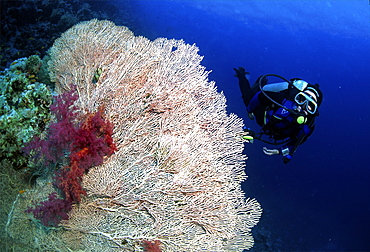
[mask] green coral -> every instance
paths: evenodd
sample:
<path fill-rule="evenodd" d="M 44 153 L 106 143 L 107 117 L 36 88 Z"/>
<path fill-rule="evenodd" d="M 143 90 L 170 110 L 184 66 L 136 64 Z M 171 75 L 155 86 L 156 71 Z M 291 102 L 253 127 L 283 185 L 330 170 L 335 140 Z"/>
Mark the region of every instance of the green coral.
<path fill-rule="evenodd" d="M 37 75 L 40 70 L 42 62 L 38 56 L 34 55 L 27 58 L 22 58 L 14 61 L 8 69 L 0 72 L 0 159 L 7 159 L 16 167 L 20 166 L 26 162 L 26 158 L 21 155 L 21 150 L 24 146 L 24 144 L 30 141 L 34 135 L 39 135 L 44 130 L 45 126 L 50 119 L 49 107 L 52 101 L 52 95 L 50 89 L 44 84 L 37 81 Z"/>
<path fill-rule="evenodd" d="M 26 61 L 26 66 L 27 72 L 31 75 L 37 75 L 40 70 L 40 68 L 42 64 L 42 62 L 39 56 L 35 55 L 31 55 Z"/>

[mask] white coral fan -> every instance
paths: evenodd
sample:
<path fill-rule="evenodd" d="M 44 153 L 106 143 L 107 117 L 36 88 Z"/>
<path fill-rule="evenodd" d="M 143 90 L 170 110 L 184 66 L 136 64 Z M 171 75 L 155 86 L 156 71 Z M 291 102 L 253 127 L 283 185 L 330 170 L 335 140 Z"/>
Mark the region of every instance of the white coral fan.
<path fill-rule="evenodd" d="M 186 44 L 181 40 L 170 40 L 162 38 L 151 41 L 143 37 L 136 37 L 125 27 L 115 26 L 112 22 L 92 20 L 74 26 L 57 39 L 51 50 L 50 72 L 59 92 L 71 89 L 75 83 L 79 94 L 78 107 L 83 111 L 93 112 L 103 107 L 105 115 L 114 125 L 114 137 L 118 150 L 100 166 L 93 167 L 83 179 L 83 186 L 87 192 L 81 203 L 73 207 L 69 220 L 61 223 L 69 232 L 84 234 L 80 238 L 81 249 L 88 251 L 106 251 L 107 246 L 113 251 L 141 251 L 144 241 L 159 241 L 162 251 L 240 251 L 252 247 L 253 241 L 250 230 L 258 221 L 261 214 L 260 205 L 253 199 L 246 199 L 241 188 L 241 182 L 246 179 L 244 167 L 243 143 L 234 138 L 243 126 L 242 120 L 235 115 L 226 113 L 226 100 L 223 94 L 218 93 L 214 84 L 207 79 L 208 73 L 200 64 L 202 57 L 197 54 L 198 47 Z"/>

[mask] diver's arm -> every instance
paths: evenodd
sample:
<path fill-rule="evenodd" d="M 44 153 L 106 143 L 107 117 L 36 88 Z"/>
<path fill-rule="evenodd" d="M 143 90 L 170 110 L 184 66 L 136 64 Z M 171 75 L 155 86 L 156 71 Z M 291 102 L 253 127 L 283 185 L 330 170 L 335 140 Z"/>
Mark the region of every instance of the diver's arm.
<path fill-rule="evenodd" d="M 292 158 L 299 145 L 303 144 L 313 132 L 314 128 L 313 124 L 310 128 L 308 125 L 304 125 L 302 129 L 300 130 L 295 139 L 293 139 L 279 149 L 279 154 L 283 155 L 283 160 L 285 164 L 289 162 Z"/>
<path fill-rule="evenodd" d="M 262 92 L 260 91 L 256 93 L 253 97 L 249 103 L 249 105 L 247 107 L 247 112 L 249 113 L 253 113 L 256 107 L 261 103 L 260 100 L 260 96 L 264 94 L 260 93 Z"/>
<path fill-rule="evenodd" d="M 298 146 L 297 146 L 294 144 L 292 144 L 296 141 L 291 141 L 286 144 L 287 145 L 282 146 L 279 150 L 279 155 L 280 153 L 283 157 L 283 160 L 284 164 L 288 163 L 292 158 L 294 153 L 296 150 Z"/>
<path fill-rule="evenodd" d="M 252 92 L 249 81 L 246 77 L 246 75 L 250 73 L 246 72 L 244 68 L 242 67 L 237 68 L 239 69 L 234 68 L 234 69 L 236 73 L 234 76 L 238 78 L 239 87 L 241 91 L 243 101 L 246 107 L 248 106 L 251 98 L 253 94 L 252 93 Z"/>
<path fill-rule="evenodd" d="M 283 146 L 278 149 L 268 149 L 267 147 L 263 147 L 263 150 L 264 154 L 271 156 L 272 155 L 283 155 L 284 163 L 288 163 L 292 158 L 292 154 L 291 156 L 290 153 L 295 151 L 294 149 L 294 145 L 290 145 L 288 142 L 288 144 Z"/>
<path fill-rule="evenodd" d="M 283 155 L 283 159 L 284 163 L 288 163 L 292 158 L 292 155 L 290 155 L 291 152 L 294 148 L 294 146 L 285 145 L 278 149 L 268 149 L 267 147 L 263 147 L 263 150 L 264 154 L 271 156 L 272 155 Z"/>

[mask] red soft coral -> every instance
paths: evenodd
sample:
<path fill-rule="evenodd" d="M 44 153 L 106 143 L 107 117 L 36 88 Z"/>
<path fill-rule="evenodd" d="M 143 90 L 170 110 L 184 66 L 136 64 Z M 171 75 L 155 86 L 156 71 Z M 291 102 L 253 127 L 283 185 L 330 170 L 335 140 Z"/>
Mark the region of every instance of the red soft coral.
<path fill-rule="evenodd" d="M 116 149 L 112 136 L 113 132 L 113 124 L 103 118 L 102 110 L 95 113 L 90 113 L 84 116 L 77 114 L 74 103 L 78 98 L 74 91 L 69 91 L 56 98 L 55 105 L 51 106 L 51 111 L 55 114 L 58 121 L 50 125 L 49 132 L 49 136 L 47 140 L 42 140 L 35 138 L 25 149 L 26 153 L 31 153 L 32 149 L 36 153 L 35 157 L 43 155 L 45 160 L 56 163 L 66 155 L 63 153 L 69 153 L 69 165 L 62 168 L 56 171 L 54 179 L 57 187 L 63 194 L 65 203 L 68 207 L 75 203 L 79 203 L 81 199 L 81 195 L 86 195 L 85 191 L 82 187 L 81 182 L 84 174 L 92 167 L 102 164 L 105 156 L 111 155 Z M 43 201 L 40 205 L 48 204 L 52 204 L 57 201 L 52 196 L 49 203 Z M 85 118 L 81 123 L 77 124 L 75 122 L 77 118 Z M 34 212 L 35 217 L 39 219 L 42 217 Z M 36 212 L 44 212 L 48 210 L 44 209 Z M 42 223 L 49 223 L 47 220 Z"/>
<path fill-rule="evenodd" d="M 86 154 L 79 157 L 79 166 L 86 171 L 93 166 L 99 165 L 103 163 L 103 157 L 111 155 L 116 149 L 115 145 L 112 138 L 113 130 L 113 125 L 102 117 L 102 113 L 100 111 L 96 113 L 88 115 L 78 130 L 75 138 L 72 144 L 71 153 L 75 153 L 80 151 L 82 149 L 87 147 L 88 151 Z"/>
<path fill-rule="evenodd" d="M 49 195 L 47 201 L 40 202 L 35 208 L 30 208 L 25 211 L 29 213 L 32 212 L 35 218 L 41 220 L 41 223 L 45 226 L 49 226 L 56 227 L 60 221 L 68 219 L 67 213 L 71 210 L 72 206 L 69 202 L 63 199 L 57 197 L 57 193 L 55 192 Z"/>
<path fill-rule="evenodd" d="M 48 138 L 45 141 L 36 136 L 30 143 L 29 142 L 23 150 L 26 155 L 32 154 L 32 158 L 36 164 L 42 155 L 44 162 L 42 165 L 46 166 L 50 164 L 59 162 L 62 157 L 64 157 L 64 151 L 68 150 L 70 149 L 70 145 L 76 137 L 77 129 L 74 123 L 77 116 L 76 108 L 73 104 L 79 98 L 74 90 L 63 93 L 64 94 L 54 97 L 54 103 L 50 107 L 51 112 L 55 115 L 57 122 L 50 124 L 47 134 Z"/>
<path fill-rule="evenodd" d="M 162 251 L 160 247 L 161 242 L 159 240 L 149 241 L 144 240 L 143 242 L 144 250 L 144 251 L 151 252 L 160 252 Z"/>
<path fill-rule="evenodd" d="M 76 203 L 80 202 L 80 195 L 86 194 L 81 185 L 83 175 L 92 167 L 102 164 L 104 156 L 110 155 L 117 149 L 113 141 L 111 135 L 113 131 L 113 125 L 109 122 L 103 119 L 100 111 L 93 115 L 91 113 L 81 125 L 71 146 L 70 161 L 70 165 L 64 168 L 56 177 L 58 188 L 62 190 L 65 194 L 66 199 Z"/>
<path fill-rule="evenodd" d="M 79 167 L 77 161 L 73 161 L 70 166 L 63 167 L 61 170 L 56 172 L 55 181 L 56 179 L 56 185 L 64 194 L 65 199 L 69 202 L 74 203 L 79 203 L 81 199 L 81 195 L 87 195 L 81 184 L 82 178 L 84 174 L 84 170 Z"/>

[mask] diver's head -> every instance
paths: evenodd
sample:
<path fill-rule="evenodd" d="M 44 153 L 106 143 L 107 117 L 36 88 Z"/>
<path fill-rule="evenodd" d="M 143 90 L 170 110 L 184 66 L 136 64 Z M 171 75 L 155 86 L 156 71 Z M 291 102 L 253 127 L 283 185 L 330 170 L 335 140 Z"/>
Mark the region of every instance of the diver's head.
<path fill-rule="evenodd" d="M 322 101 L 322 93 L 320 89 L 318 84 L 312 85 L 307 83 L 306 87 L 296 94 L 295 98 L 295 102 L 300 106 L 301 106 L 303 110 L 312 115 L 317 115 L 318 113 L 318 107 L 321 105 Z"/>

